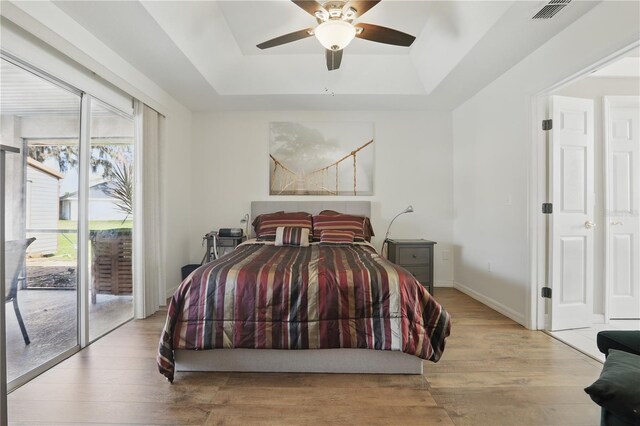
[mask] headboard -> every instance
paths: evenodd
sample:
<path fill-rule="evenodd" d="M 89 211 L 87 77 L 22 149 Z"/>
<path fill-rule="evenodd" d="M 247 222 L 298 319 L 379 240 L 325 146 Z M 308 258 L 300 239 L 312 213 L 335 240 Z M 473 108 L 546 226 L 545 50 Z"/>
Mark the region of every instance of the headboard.
<path fill-rule="evenodd" d="M 315 215 L 319 213 L 323 210 L 334 210 L 343 213 L 370 217 L 371 213 L 371 201 L 251 201 L 251 220 L 261 214 L 271 213 L 277 211 L 293 212 L 302 211 Z"/>

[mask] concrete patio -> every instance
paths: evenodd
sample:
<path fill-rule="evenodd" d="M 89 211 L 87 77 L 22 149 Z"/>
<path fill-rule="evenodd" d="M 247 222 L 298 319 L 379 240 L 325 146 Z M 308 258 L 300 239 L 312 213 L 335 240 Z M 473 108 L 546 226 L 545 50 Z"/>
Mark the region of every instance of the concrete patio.
<path fill-rule="evenodd" d="M 18 291 L 19 306 L 31 341 L 30 346 L 25 344 L 17 322 L 12 303 L 6 304 L 7 351 L 7 366 L 8 380 L 11 381 L 77 344 L 77 294 L 75 290 L 53 289 L 54 290 L 28 289 Z M 99 294 L 95 305 L 89 303 L 90 317 L 90 339 L 98 337 L 133 317 L 132 296 L 116 296 Z"/>

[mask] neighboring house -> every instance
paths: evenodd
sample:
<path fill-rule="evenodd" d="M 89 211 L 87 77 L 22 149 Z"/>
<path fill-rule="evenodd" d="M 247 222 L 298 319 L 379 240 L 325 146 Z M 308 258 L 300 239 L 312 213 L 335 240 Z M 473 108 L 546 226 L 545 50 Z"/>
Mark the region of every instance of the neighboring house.
<path fill-rule="evenodd" d="M 59 194 L 60 180 L 64 178 L 64 175 L 29 157 L 27 161 L 26 208 L 26 225 L 28 237 L 36 237 L 36 241 L 29 247 L 29 254 L 53 254 L 57 252 L 58 246 L 58 234 L 50 232 L 29 232 L 29 230 L 54 230 L 58 228 L 59 208 Z"/>
<path fill-rule="evenodd" d="M 90 186 L 89 195 L 89 220 L 116 220 L 123 221 L 128 216 L 123 212 L 115 205 L 115 199 L 108 194 L 109 182 L 102 182 Z M 60 197 L 60 219 L 67 220 L 78 220 L 78 196 L 77 192 L 72 192 Z"/>

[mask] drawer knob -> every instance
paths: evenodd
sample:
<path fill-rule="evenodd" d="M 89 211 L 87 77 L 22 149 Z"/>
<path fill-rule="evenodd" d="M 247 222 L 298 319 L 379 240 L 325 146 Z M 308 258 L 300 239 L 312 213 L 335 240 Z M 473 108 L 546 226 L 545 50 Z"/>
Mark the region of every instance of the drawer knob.
<path fill-rule="evenodd" d="M 417 258 L 417 255 L 416 254 L 412 254 L 412 255 L 413 258 Z"/>

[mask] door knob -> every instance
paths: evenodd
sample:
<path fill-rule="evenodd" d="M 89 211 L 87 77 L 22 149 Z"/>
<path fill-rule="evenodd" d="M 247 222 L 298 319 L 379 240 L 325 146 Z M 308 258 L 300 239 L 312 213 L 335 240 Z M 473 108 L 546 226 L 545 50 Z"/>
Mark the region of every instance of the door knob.
<path fill-rule="evenodd" d="M 595 223 L 589 220 L 588 220 L 584 223 L 584 227 L 587 229 L 591 229 L 595 227 L 596 225 Z"/>
<path fill-rule="evenodd" d="M 613 226 L 619 225 L 623 225 L 625 224 L 621 221 L 612 221 L 610 224 Z"/>

